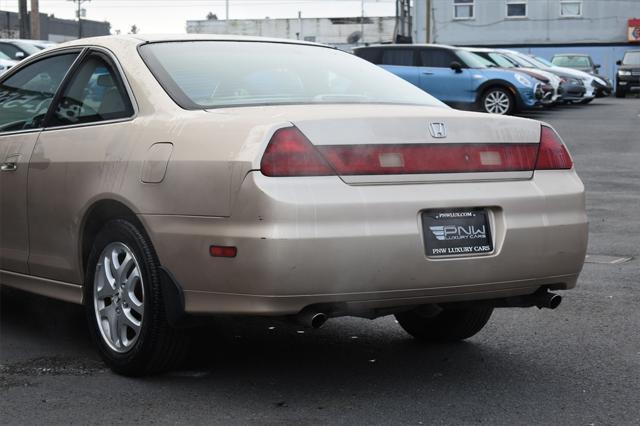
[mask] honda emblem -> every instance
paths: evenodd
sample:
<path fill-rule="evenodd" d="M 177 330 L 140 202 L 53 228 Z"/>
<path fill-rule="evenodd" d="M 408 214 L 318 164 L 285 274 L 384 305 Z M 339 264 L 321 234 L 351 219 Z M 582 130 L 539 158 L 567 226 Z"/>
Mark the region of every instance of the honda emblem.
<path fill-rule="evenodd" d="M 441 122 L 433 122 L 429 124 L 429 129 L 430 133 L 433 138 L 445 138 L 447 135 L 445 123 Z"/>

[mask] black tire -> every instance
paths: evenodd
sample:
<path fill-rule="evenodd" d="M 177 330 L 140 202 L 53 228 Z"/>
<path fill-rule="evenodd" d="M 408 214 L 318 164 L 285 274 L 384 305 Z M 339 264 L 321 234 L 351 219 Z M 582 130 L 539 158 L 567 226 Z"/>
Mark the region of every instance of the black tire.
<path fill-rule="evenodd" d="M 623 89 L 618 86 L 617 88 L 616 86 L 615 97 L 618 98 L 624 98 L 626 97 L 626 93 L 624 89 Z"/>
<path fill-rule="evenodd" d="M 154 249 L 146 236 L 137 227 L 127 220 L 117 219 L 109 222 L 101 229 L 94 242 L 88 260 L 85 278 L 84 293 L 85 309 L 91 335 L 104 362 L 115 372 L 127 376 L 141 376 L 166 371 L 176 366 L 186 356 L 187 346 L 187 337 L 170 326 L 166 318 L 159 275 L 159 264 Z M 112 243 L 123 243 L 132 251 L 139 266 L 144 292 L 144 312 L 142 313 L 140 331 L 135 342 L 126 352 L 122 353 L 111 348 L 102 334 L 98 321 L 94 301 L 94 285 L 95 273 L 99 258 L 103 250 Z"/>
<path fill-rule="evenodd" d="M 516 112 L 516 104 L 515 99 L 511 92 L 507 89 L 503 87 L 498 86 L 494 86 L 487 89 L 482 95 L 480 99 L 480 108 L 483 112 L 495 114 L 506 115 L 511 115 Z M 492 112 L 488 104 L 488 100 L 493 96 L 498 96 L 507 100 L 508 100 L 508 105 L 504 111 L 499 113 L 497 112 Z"/>
<path fill-rule="evenodd" d="M 463 340 L 471 337 L 478 333 L 486 324 L 490 318 L 493 311 L 492 307 L 484 308 L 480 308 L 447 310 L 443 310 L 436 314 L 422 313 L 420 308 L 400 313 L 395 315 L 398 322 L 404 330 L 415 338 L 419 340 L 431 342 L 450 342 Z"/>

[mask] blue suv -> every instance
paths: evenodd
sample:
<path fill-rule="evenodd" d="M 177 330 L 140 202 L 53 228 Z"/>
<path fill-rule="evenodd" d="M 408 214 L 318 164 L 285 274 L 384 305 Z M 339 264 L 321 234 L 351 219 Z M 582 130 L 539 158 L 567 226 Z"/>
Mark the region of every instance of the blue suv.
<path fill-rule="evenodd" d="M 495 64 L 471 52 L 454 47 L 441 45 L 374 45 L 355 49 L 354 54 L 384 68 L 422 89 L 442 101 L 452 106 L 468 108 L 478 107 L 485 112 L 499 114 L 511 114 L 520 110 L 534 108 L 542 105 L 545 89 L 544 83 L 526 74 L 515 71 L 494 68 Z"/>

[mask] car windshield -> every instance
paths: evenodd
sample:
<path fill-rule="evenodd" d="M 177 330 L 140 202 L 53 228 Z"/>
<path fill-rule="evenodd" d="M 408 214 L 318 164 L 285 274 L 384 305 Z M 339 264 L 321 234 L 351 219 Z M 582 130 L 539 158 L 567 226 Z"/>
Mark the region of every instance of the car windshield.
<path fill-rule="evenodd" d="M 12 60 L 11 58 L 2 52 L 0 52 L 0 60 Z"/>
<path fill-rule="evenodd" d="M 457 50 L 456 53 L 468 67 L 473 68 L 484 68 L 495 67 L 496 65 L 489 60 L 485 59 L 478 55 L 469 51 L 463 50 Z"/>
<path fill-rule="evenodd" d="M 441 102 L 414 86 L 363 59 L 339 50 L 321 46 L 268 42 L 208 41 L 153 43 L 141 46 L 140 53 L 152 72 L 172 98 L 183 108 L 192 109 L 260 105 L 299 104 L 370 103 L 411 104 L 434 106 L 445 106 Z"/>
<path fill-rule="evenodd" d="M 37 45 L 30 43 L 23 42 L 19 41 L 21 42 L 16 42 L 16 45 L 21 49 L 25 51 L 29 55 L 35 54 L 36 53 L 42 50 L 42 48 L 37 47 Z"/>
<path fill-rule="evenodd" d="M 591 64 L 589 58 L 585 56 L 556 56 L 552 58 L 552 64 L 559 66 L 573 68 L 590 68 Z"/>
<path fill-rule="evenodd" d="M 517 65 L 521 67 L 538 68 L 543 67 L 539 64 L 535 64 L 533 61 L 529 61 L 528 59 L 517 54 L 507 53 L 502 54 L 507 58 L 512 61 Z"/>
<path fill-rule="evenodd" d="M 490 52 L 487 54 L 491 60 L 495 62 L 498 66 L 505 68 L 512 68 L 516 66 L 516 64 L 503 55 L 499 53 L 495 52 Z"/>
<path fill-rule="evenodd" d="M 548 67 L 552 67 L 557 66 L 545 59 L 537 56 L 533 56 L 529 59 L 535 63 L 536 61 L 544 66 Z"/>
<path fill-rule="evenodd" d="M 623 64 L 628 65 L 640 65 L 640 51 L 635 51 L 631 52 L 627 52 L 624 57 L 623 62 Z"/>

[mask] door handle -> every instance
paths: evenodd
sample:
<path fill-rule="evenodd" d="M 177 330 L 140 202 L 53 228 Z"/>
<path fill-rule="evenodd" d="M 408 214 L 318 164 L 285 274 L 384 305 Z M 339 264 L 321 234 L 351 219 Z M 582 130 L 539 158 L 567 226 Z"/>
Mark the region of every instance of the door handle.
<path fill-rule="evenodd" d="M 423 75 L 433 75 L 433 73 L 431 72 L 422 72 Z"/>
<path fill-rule="evenodd" d="M 9 172 L 18 170 L 17 169 L 17 163 L 15 162 L 6 162 L 0 165 L 0 171 L 5 172 Z"/>

